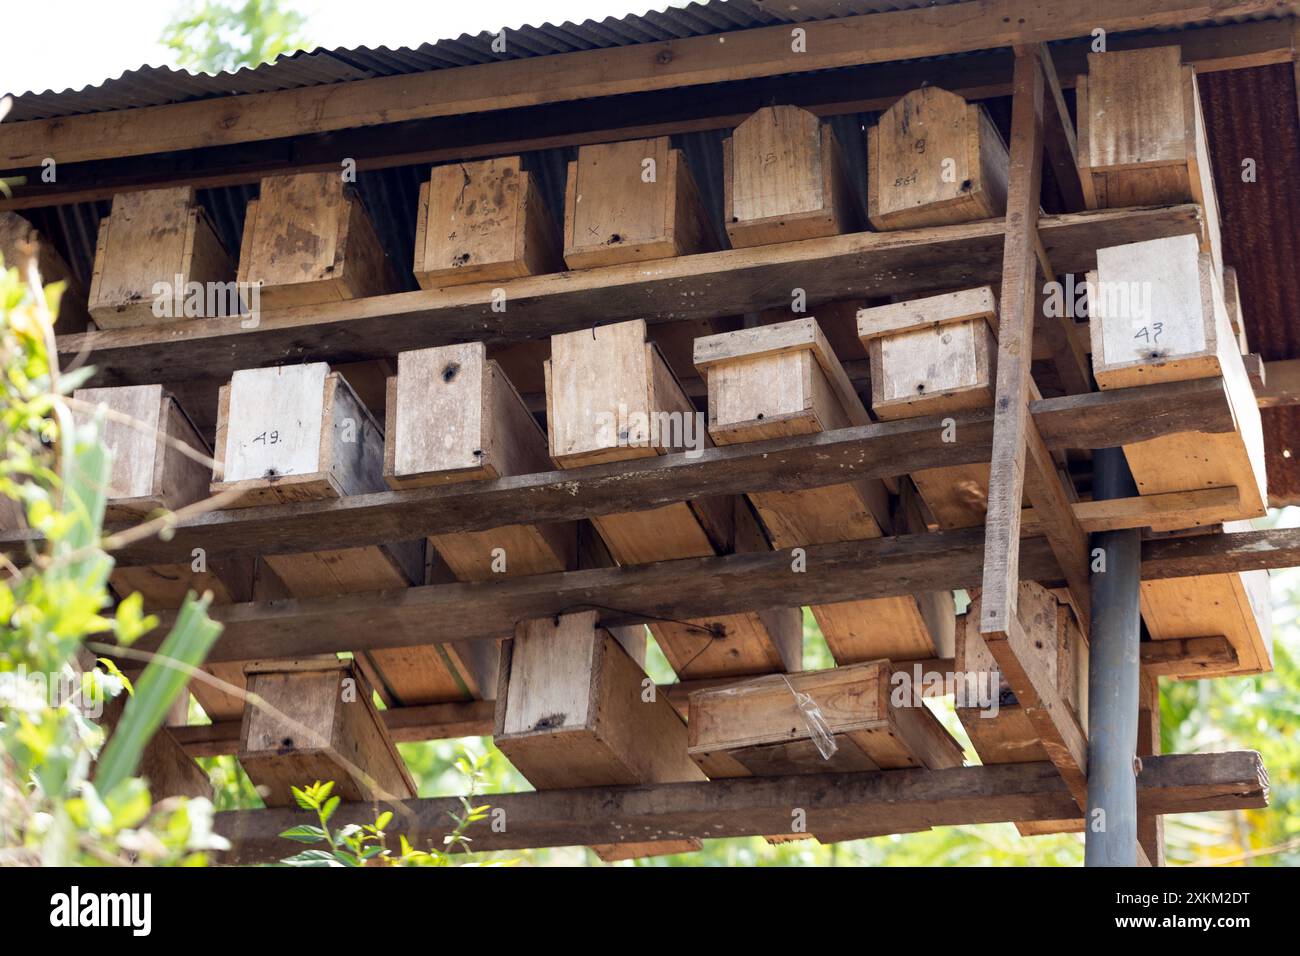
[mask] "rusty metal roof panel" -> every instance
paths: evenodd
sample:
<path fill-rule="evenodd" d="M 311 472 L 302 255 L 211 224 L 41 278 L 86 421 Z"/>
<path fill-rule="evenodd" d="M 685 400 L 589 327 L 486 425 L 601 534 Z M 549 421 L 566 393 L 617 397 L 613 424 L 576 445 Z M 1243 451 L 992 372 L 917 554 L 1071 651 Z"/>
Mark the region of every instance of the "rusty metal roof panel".
<path fill-rule="evenodd" d="M 20 121 L 174 103 L 234 94 L 267 92 L 383 76 L 390 76 L 506 60 L 621 46 L 837 16 L 941 5 L 959 0 L 904 0 L 892 4 L 871 0 L 712 0 L 708 2 L 580 23 L 546 24 L 507 29 L 505 52 L 492 50 L 493 31 L 451 38 L 410 48 L 321 48 L 284 55 L 271 63 L 212 76 L 162 67 L 144 66 L 79 90 L 28 92 L 16 95 L 8 121 Z"/>

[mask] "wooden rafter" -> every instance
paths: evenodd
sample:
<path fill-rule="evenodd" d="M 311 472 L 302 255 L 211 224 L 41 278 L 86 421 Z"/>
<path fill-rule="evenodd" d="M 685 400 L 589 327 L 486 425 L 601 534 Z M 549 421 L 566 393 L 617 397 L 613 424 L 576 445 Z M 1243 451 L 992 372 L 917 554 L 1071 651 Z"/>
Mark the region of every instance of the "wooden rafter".
<path fill-rule="evenodd" d="M 1149 0 L 1141 5 L 1122 0 L 1062 0 L 1049 4 L 1028 0 L 988 0 L 754 29 L 724 34 L 501 62 L 337 84 L 14 124 L 0 132 L 0 168 L 22 168 L 53 157 L 60 163 L 243 142 L 444 115 L 454 115 L 658 89 L 940 55 L 1083 36 L 1101 24 L 1111 31 L 1137 30 L 1278 12 L 1276 0 Z M 793 50 L 792 30 L 804 31 L 803 51 Z"/>
<path fill-rule="evenodd" d="M 227 605 L 210 609 L 210 615 L 225 627 L 208 660 L 219 663 L 267 656 L 297 657 L 338 651 L 426 645 L 447 640 L 495 640 L 519 621 L 592 608 L 601 610 L 600 626 L 615 627 L 661 618 L 694 619 L 767 608 L 774 604 L 811 605 L 978 585 L 984 554 L 980 528 L 807 547 L 807 565 L 817 573 L 792 574 L 788 552 L 763 552 L 526 576 L 490 582 L 441 584 L 323 598 Z M 1300 529 L 1269 530 L 1149 540 L 1143 547 L 1143 579 L 1148 580 L 1300 565 Z M 1060 568 L 1044 539 L 1026 539 L 1022 545 L 1022 577 L 1055 587 L 1061 584 Z M 160 628 L 138 641 L 137 649 L 156 650 L 175 613 L 160 612 Z"/>
<path fill-rule="evenodd" d="M 863 233 L 686 256 L 650 263 L 624 264 L 489 283 L 404 293 L 262 312 L 256 322 L 236 316 L 188 320 L 60 337 L 58 347 L 63 363 L 90 361 L 104 385 L 223 378 L 236 370 L 281 361 L 351 361 L 392 356 L 396 352 L 474 339 L 492 345 L 520 341 L 631 318 L 655 322 L 727 316 L 789 306 L 789 289 L 805 289 L 811 312 L 822 303 L 860 296 L 890 295 L 998 281 L 1003 241 L 1003 222 L 993 221 L 883 233 Z M 1158 208 L 1096 211 L 1044 218 L 1039 232 L 1046 251 L 1061 270 L 1080 273 L 1095 267 L 1095 251 L 1101 245 L 1194 233 L 1201 227 L 1194 204 Z"/>
<path fill-rule="evenodd" d="M 918 770 L 715 780 L 709 782 L 491 795 L 487 802 L 504 813 L 509 825 L 500 829 L 481 825 L 471 831 L 475 851 L 643 841 L 665 834 L 716 838 L 788 831 L 790 806 L 805 809 L 810 829 L 834 830 L 836 822 L 860 828 L 868 820 L 884 833 L 936 826 L 1003 821 L 1068 819 L 1076 814 L 1072 798 L 1049 763 L 970 767 L 936 771 Z M 1138 779 L 1138 806 L 1146 815 L 1264 807 L 1267 800 L 1267 778 L 1258 752 L 1160 756 L 1144 760 Z M 297 847 L 277 835 L 302 820 L 301 811 L 274 809 L 217 813 L 215 829 L 234 844 L 223 862 L 244 864 L 273 861 L 293 853 Z M 390 829 L 405 834 L 414 845 L 439 844 L 459 803 L 453 797 L 411 800 L 398 808 Z M 343 804 L 330 825 L 373 822 L 376 810 L 373 804 Z"/>
<path fill-rule="evenodd" d="M 986 533 L 980 630 L 1011 689 L 1025 709 L 1053 763 L 1057 766 L 1080 807 L 1086 805 L 1086 738 L 1046 672 L 1037 668 L 1017 617 L 1022 501 L 1026 493 L 1042 521 L 1042 528 L 1064 574 L 1077 617 L 1086 634 L 1089 611 L 1088 554 L 1087 537 L 1070 506 L 1070 498 L 1029 410 L 1034 319 L 1039 300 L 1036 276 L 1039 263 L 1038 215 L 1044 145 L 1045 66 L 1037 47 L 1018 47 L 1015 66 L 1008 191 L 994 429 Z"/>
<path fill-rule="evenodd" d="M 208 560 L 366 545 L 530 522 L 556 522 L 627 511 L 631 501 L 643 510 L 702 496 L 815 487 L 856 478 L 888 478 L 926 468 L 988 461 L 992 446 L 992 409 L 953 414 L 955 441 L 946 442 L 933 417 L 880 423 L 746 444 L 549 472 L 464 483 L 213 512 L 177 521 L 168 540 L 146 539 L 114 551 L 119 565 L 189 563 L 193 548 L 203 548 Z M 1039 400 L 1031 408 L 1048 448 L 1095 447 L 1108 440 L 1140 441 L 1166 434 L 1193 430 L 1211 433 L 1232 431 L 1234 419 L 1222 379 L 1202 380 Z M 1083 519 L 1101 526 L 1131 527 L 1152 516 L 1169 517 L 1163 498 L 1080 506 Z M 0 549 L 21 559 L 23 533 L 0 531 Z M 1188 499 L 1180 507 L 1194 507 L 1198 499 Z"/>

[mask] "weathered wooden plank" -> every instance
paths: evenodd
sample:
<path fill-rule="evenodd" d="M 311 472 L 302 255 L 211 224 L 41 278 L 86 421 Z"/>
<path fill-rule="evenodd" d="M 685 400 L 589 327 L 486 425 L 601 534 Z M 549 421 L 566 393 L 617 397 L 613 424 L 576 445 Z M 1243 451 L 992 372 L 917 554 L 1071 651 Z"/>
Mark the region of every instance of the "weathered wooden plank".
<path fill-rule="evenodd" d="M 1277 12 L 1276 0 L 1156 0 L 1140 6 L 1118 0 L 1062 0 L 1047 7 L 1027 0 L 990 0 L 975 7 L 916 9 L 805 23 L 806 51 L 792 57 L 790 26 L 780 25 L 700 37 L 549 56 L 541 61 L 529 58 L 314 87 L 15 124 L 0 140 L 0 164 L 6 169 L 38 164 L 48 155 L 65 162 L 243 142 L 443 115 L 454 115 L 640 91 L 977 50 L 1087 35 L 1099 22 L 1116 32 Z"/>
<path fill-rule="evenodd" d="M 20 209 L 109 199 L 123 191 L 181 182 L 204 188 L 256 183 L 264 174 L 338 170 L 343 157 L 356 159 L 358 171 L 493 157 L 544 149 L 734 127 L 752 113 L 754 103 L 778 100 L 800 106 L 822 117 L 883 110 L 908 91 L 930 82 L 972 99 L 1009 95 L 1012 58 L 1010 48 L 987 50 L 961 57 L 858 66 L 838 70 L 653 91 L 604 100 L 526 107 L 503 112 L 444 117 L 290 137 L 257 145 L 208 146 L 166 154 L 60 165 L 57 184 L 34 181 L 13 188 L 13 198 L 0 198 L 0 209 Z M 1107 34 L 1108 49 L 1117 50 L 1181 43 L 1185 63 L 1195 66 L 1198 74 L 1293 62 L 1290 20 L 1261 20 L 1147 33 Z M 1092 37 L 1052 44 L 1063 87 L 1073 87 L 1076 76 L 1084 71 Z"/>
<path fill-rule="evenodd" d="M 933 418 L 883 423 L 731 447 L 706 449 L 696 458 L 680 454 L 442 487 L 383 492 L 210 514 L 178 522 L 172 539 L 141 541 L 114 552 L 119 564 L 155 564 L 189 560 L 192 547 L 203 547 L 212 558 L 313 550 L 323 545 L 346 547 L 524 523 L 552 522 L 626 511 L 632 501 L 644 510 L 701 496 L 805 488 L 862 478 L 884 478 L 929 467 L 989 461 L 992 411 L 954 414 L 956 442 L 946 443 Z M 1204 380 L 1044 400 L 1033 404 L 1034 416 L 1049 448 L 1102 446 L 1185 430 L 1228 431 L 1234 424 L 1221 380 Z M 28 534 L 21 531 L 0 532 L 0 549 L 19 556 Z"/>
<path fill-rule="evenodd" d="M 559 792 L 492 795 L 491 804 L 504 811 L 511 824 L 499 832 L 485 826 L 473 829 L 474 849 L 483 851 L 604 842 L 633 842 L 662 836 L 712 838 L 778 833 L 789 826 L 789 807 L 806 808 L 811 826 L 872 822 L 889 831 L 969 823 L 1064 818 L 1074 813 L 1074 802 L 1051 764 L 1037 763 L 985 767 L 752 778 L 651 786 L 607 787 Z M 1157 756 L 1144 759 L 1137 783 L 1139 810 L 1147 815 L 1266 807 L 1268 779 L 1258 752 L 1238 752 Z M 293 853 L 295 846 L 279 839 L 277 834 L 302 820 L 300 810 L 227 811 L 216 815 L 216 830 L 234 843 L 225 863 L 268 862 Z M 438 843 L 449 829 L 448 814 L 461 808 L 455 797 L 406 801 L 392 824 L 415 844 Z M 336 814 L 333 824 L 373 822 L 374 806 L 344 804 Z"/>
<path fill-rule="evenodd" d="M 600 626 L 615 627 L 666 617 L 681 619 L 747 611 L 780 604 L 811 605 L 945 588 L 978 587 L 983 552 L 979 528 L 808 547 L 808 565 L 815 573 L 791 575 L 788 554 L 754 553 L 525 577 L 492 583 L 460 583 L 409 588 L 405 590 L 213 608 L 210 615 L 226 627 L 208 659 L 212 662 L 247 659 L 267 652 L 265 633 L 276 633 L 276 654 L 295 656 L 380 647 L 416 646 L 446 640 L 494 640 L 518 621 L 589 608 L 601 610 Z M 1287 529 L 1154 540 L 1145 544 L 1144 580 L 1251 569 L 1300 566 L 1300 530 Z M 1061 571 L 1044 539 L 1027 539 L 1021 545 L 1024 578 L 1059 588 Z M 155 649 L 173 615 L 163 613 L 160 630 L 140 640 L 142 649 Z M 427 622 L 436 616 L 440 630 L 431 636 Z"/>
<path fill-rule="evenodd" d="M 652 323 L 727 316 L 788 306 L 789 289 L 804 288 L 810 309 L 827 301 L 965 287 L 999 280 L 1004 224 L 994 221 L 887 233 L 861 233 L 659 260 L 652 265 L 626 264 L 444 289 L 409 292 L 313 306 L 263 310 L 255 326 L 246 328 L 239 317 L 171 322 L 164 325 L 60 336 L 58 350 L 65 364 L 87 352 L 103 384 L 147 383 L 226 377 L 235 370 L 281 361 L 353 361 L 391 356 L 401 351 L 477 339 L 491 346 L 521 341 L 638 317 Z M 1080 274 L 1094 267 L 1099 246 L 1200 231 L 1195 205 L 1150 209 L 1094 211 L 1042 219 L 1039 234 L 1056 268 Z M 502 288 L 509 308 L 502 312 L 492 290 Z"/>

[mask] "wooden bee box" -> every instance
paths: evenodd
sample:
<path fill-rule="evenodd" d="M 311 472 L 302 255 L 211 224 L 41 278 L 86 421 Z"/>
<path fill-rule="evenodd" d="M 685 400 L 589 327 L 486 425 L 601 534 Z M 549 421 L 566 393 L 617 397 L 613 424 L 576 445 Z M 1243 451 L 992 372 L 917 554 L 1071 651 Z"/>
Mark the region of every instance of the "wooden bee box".
<path fill-rule="evenodd" d="M 138 522 L 158 510 L 178 510 L 208 497 L 210 450 L 178 402 L 158 384 L 77 390 L 73 399 L 86 404 L 75 412 L 80 421 L 92 419 L 96 413 L 86 405 L 103 406 L 109 413 L 102 424 L 101 441 L 112 456 L 106 512 L 106 520 Z M 285 596 L 280 582 L 259 558 L 209 562 L 199 553 L 190 563 L 152 566 L 122 565 L 114 567 L 109 584 L 121 599 L 133 593 L 141 594 L 146 612 L 179 608 L 189 592 L 212 592 L 214 605 Z M 238 716 L 243 707 L 240 700 L 198 679 L 190 686 L 209 716 L 214 720 Z M 243 686 L 242 664 L 215 664 L 203 668 L 229 683 Z"/>
<path fill-rule="evenodd" d="M 871 419 L 813 317 L 699 338 L 696 342 L 695 363 L 707 380 L 710 434 L 718 444 L 726 445 L 867 424 Z M 951 654 L 955 612 L 950 591 L 919 595 L 821 605 L 811 608 L 837 662 L 846 663 L 883 658 L 910 659 Z M 882 482 L 873 479 L 787 492 L 765 492 L 749 494 L 774 547 L 781 549 L 882 536 L 892 528 L 889 493 Z"/>
<path fill-rule="evenodd" d="M 946 414 L 958 411 L 992 406 L 996 377 L 997 301 L 992 289 L 983 287 L 859 310 L 857 332 L 870 357 L 873 412 L 886 420 Z M 989 470 L 985 463 L 921 470 L 911 475 L 923 500 L 943 529 L 982 525 L 987 509 Z"/>
<path fill-rule="evenodd" d="M 992 404 L 996 373 L 998 311 L 994 291 L 988 286 L 859 310 L 857 331 L 870 356 L 873 410 L 878 417 L 891 420 L 987 407 Z"/>
<path fill-rule="evenodd" d="M 1203 206 L 1205 216 L 1201 247 L 1212 255 L 1216 272 L 1222 273 L 1218 210 L 1194 68 L 1182 65 L 1180 46 L 1166 46 L 1136 50 L 1088 54 L 1088 74 L 1077 77 L 1076 96 L 1078 122 L 1077 163 L 1088 208 L 1104 208 L 1181 203 L 1191 200 Z"/>
<path fill-rule="evenodd" d="M 5 269 L 18 268 L 25 279 L 28 259 L 34 257 L 42 283 L 48 285 L 57 282 L 64 282 L 64 290 L 60 298 L 55 325 L 56 334 L 69 334 L 87 330 L 90 317 L 87 308 L 88 292 L 53 243 L 44 236 L 24 218 L 16 212 L 0 211 L 0 253 Z"/>
<path fill-rule="evenodd" d="M 514 638 L 503 643 L 493 734 L 494 743 L 537 790 L 549 790 L 595 786 L 699 781 L 706 779 L 687 754 L 687 727 L 665 695 L 646 695 L 646 674 L 614 637 L 596 625 L 598 614 L 592 611 L 543 620 L 520 622 Z M 607 860 L 698 850 L 698 840 L 675 840 L 592 848 Z"/>
<path fill-rule="evenodd" d="M 498 364 L 488 358 L 482 342 L 405 352 L 398 355 L 398 375 L 388 380 L 385 477 L 391 487 L 399 488 L 487 479 L 552 470 L 545 435 Z M 577 524 L 573 523 L 535 525 L 511 525 L 483 531 L 436 535 L 429 540 L 456 580 L 471 581 L 562 571 L 576 567 Z M 491 697 L 495 693 L 497 656 L 495 646 L 481 642 L 445 644 L 441 650 L 460 659 L 463 669 L 474 673 L 475 696 Z"/>
<path fill-rule="evenodd" d="M 681 150 L 671 148 L 668 137 L 650 139 L 582 146 L 567 172 L 564 247 L 564 261 L 574 269 L 687 255 L 717 249 L 719 243 Z"/>
<path fill-rule="evenodd" d="M 1200 251 L 1195 236 L 1186 235 L 1099 249 L 1098 266 L 1091 283 L 1091 331 L 1094 375 L 1101 389 L 1222 376 L 1238 428 L 1230 434 L 1182 433 L 1125 446 L 1126 456 L 1141 494 L 1236 487 L 1239 500 L 1213 520 L 1244 519 L 1264 515 L 1267 502 L 1262 425 L 1256 400 L 1231 328 L 1219 279 L 1209 254 Z"/>
<path fill-rule="evenodd" d="M 240 252 L 239 282 L 260 285 L 260 306 L 265 309 L 315 305 L 400 291 L 399 281 L 383 250 L 374 227 L 354 189 L 343 182 L 339 172 L 320 172 L 262 178 L 259 198 L 248 203 Z"/>
<path fill-rule="evenodd" d="M 939 87 L 929 86 L 908 93 L 881 115 L 878 124 L 868 129 L 868 216 L 874 228 L 883 231 L 961 223 L 1003 216 L 1006 208 L 1009 156 L 1005 142 L 983 108 Z"/>
<path fill-rule="evenodd" d="M 158 384 L 104 388 L 81 389 L 74 392 L 74 400 L 85 405 L 76 414 L 82 422 L 95 418 L 95 412 L 85 406 L 101 406 L 107 410 L 102 424 L 101 441 L 111 454 L 106 521 L 141 519 L 158 510 L 175 510 L 207 497 L 209 448 L 177 401 Z"/>
<path fill-rule="evenodd" d="M 251 662 L 246 669 L 248 689 L 274 708 L 252 707 L 245 708 L 238 757 L 240 765 L 263 794 L 267 806 L 293 806 L 292 786 L 302 787 L 316 781 L 335 781 L 334 793 L 346 801 L 414 799 L 417 789 L 373 702 L 371 687 L 352 661 L 327 658 L 297 661 Z"/>
<path fill-rule="evenodd" d="M 323 363 L 239 371 L 222 390 L 217 436 L 223 456 L 214 472 L 213 492 L 230 491 L 239 495 L 232 507 L 350 496 L 386 490 L 383 433 L 342 375 Z M 401 588 L 425 581 L 424 543 L 412 541 L 300 554 L 267 555 L 265 559 L 294 597 L 310 597 Z M 429 645 L 366 652 L 357 658 L 369 670 L 381 695 L 397 704 L 420 704 L 490 695 L 491 685 L 484 687 L 485 648 L 474 648 L 471 657 L 458 654 L 454 645 L 437 646 L 432 622 Z"/>
<path fill-rule="evenodd" d="M 190 283 L 231 283 L 235 268 L 189 186 L 119 193 L 113 199 L 111 215 L 100 223 L 87 309 L 99 328 L 110 329 L 168 322 L 187 317 L 155 315 L 156 284 L 166 283 L 165 298 L 174 306 L 178 280 L 182 289 Z M 233 312 L 237 297 L 233 293 L 212 297 L 215 315 Z M 205 312 L 209 297 L 203 296 Z"/>
<path fill-rule="evenodd" d="M 427 289 L 562 271 L 559 231 L 530 173 L 522 168 L 520 157 L 514 156 L 467 163 L 456 163 L 432 168 L 429 181 L 421 186 L 417 216 L 414 274 L 421 287 Z"/>
<path fill-rule="evenodd" d="M 927 707 L 909 700 L 905 706 L 891 701 L 893 665 L 883 660 L 787 675 L 771 675 L 691 694 L 689 708 L 689 754 L 712 776 L 767 776 L 801 773 L 847 772 L 921 767 L 936 769 L 963 766 L 962 749 Z M 820 711 L 838 747 L 828 760 L 817 749 L 807 719 L 797 704 L 796 694 L 807 694 Z"/>
<path fill-rule="evenodd" d="M 1194 679 L 1225 674 L 1250 674 L 1267 672 L 1273 669 L 1270 581 L 1267 569 L 1145 581 L 1141 585 L 1141 604 L 1143 617 L 1152 640 L 1216 636 L 1224 636 L 1237 652 L 1236 665 L 1210 675 L 1201 667 L 1191 666 L 1186 673 L 1161 673 L 1175 679 Z M 1224 531 L 1248 531 L 1252 529 L 1250 521 L 1224 523 Z"/>
<path fill-rule="evenodd" d="M 1048 761 L 1049 757 L 1029 717 L 1002 680 L 997 663 L 979 631 L 980 594 L 975 593 L 959 630 L 954 666 L 957 681 L 967 683 L 955 711 L 981 761 L 984 765 Z M 1033 582 L 1021 582 L 1016 611 L 1035 661 L 1033 666 L 1046 675 L 1086 734 L 1088 726 L 1088 646 L 1070 608 L 1050 591 Z M 1080 830 L 1081 819 L 1054 821 L 1032 821 L 1017 825 L 1023 836 Z"/>
<path fill-rule="evenodd" d="M 724 142 L 724 223 L 732 246 L 736 248 L 835 235 L 859 229 L 862 221 L 858 197 L 850 182 L 842 150 L 831 127 L 821 123 L 817 116 L 794 106 L 775 106 L 762 108 L 740 124 Z"/>
<path fill-rule="evenodd" d="M 552 336 L 552 356 L 545 366 L 550 456 L 563 468 L 656 455 L 682 449 L 685 443 L 702 449 L 711 445 L 704 422 L 653 344 L 647 342 L 645 322 L 637 320 Z M 649 627 L 680 677 L 759 673 L 801 667 L 802 629 L 798 608 L 733 615 L 707 621 L 682 623 L 658 622 Z M 623 565 L 727 553 L 741 543 L 758 546 L 736 523 L 752 519 L 746 509 L 737 509 L 733 497 L 700 499 L 619 515 L 602 515 L 592 519 L 614 560 Z"/>

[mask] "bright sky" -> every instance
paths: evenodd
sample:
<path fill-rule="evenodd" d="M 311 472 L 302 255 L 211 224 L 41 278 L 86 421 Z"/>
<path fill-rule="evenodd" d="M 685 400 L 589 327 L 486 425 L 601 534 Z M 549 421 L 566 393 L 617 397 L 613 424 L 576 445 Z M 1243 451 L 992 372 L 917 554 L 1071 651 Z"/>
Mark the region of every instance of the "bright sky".
<path fill-rule="evenodd" d="M 97 83 L 143 65 L 174 65 L 170 51 L 157 42 L 165 26 L 186 0 L 130 0 L 124 4 L 97 0 L 43 0 L 4 15 L 4 32 L 15 34 L 16 43 L 6 38 L 4 57 L 0 58 L 0 93 L 73 89 Z M 595 20 L 686 5 L 687 0 L 409 0 L 296 0 L 290 4 L 308 16 L 308 40 L 322 47 L 409 46 L 476 32 L 547 22 Z"/>

